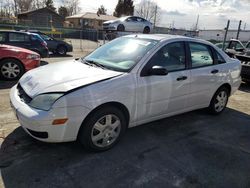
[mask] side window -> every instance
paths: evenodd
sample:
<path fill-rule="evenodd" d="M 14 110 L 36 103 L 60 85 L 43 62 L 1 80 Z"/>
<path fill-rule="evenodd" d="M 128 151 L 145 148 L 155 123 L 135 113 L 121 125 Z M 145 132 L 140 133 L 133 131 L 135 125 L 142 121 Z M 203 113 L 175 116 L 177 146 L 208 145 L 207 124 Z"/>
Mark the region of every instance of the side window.
<path fill-rule="evenodd" d="M 225 59 L 224 59 L 220 53 L 215 50 L 214 49 L 215 54 L 216 58 L 215 56 L 216 62 L 218 64 L 226 63 Z"/>
<path fill-rule="evenodd" d="M 0 42 L 5 42 L 6 40 L 6 33 L 0 33 Z"/>
<path fill-rule="evenodd" d="M 138 17 L 137 18 L 138 23 L 139 22 L 143 22 L 143 19 Z"/>
<path fill-rule="evenodd" d="M 166 68 L 169 72 L 173 71 L 182 70 L 186 68 L 185 59 L 185 47 L 183 42 L 176 42 L 168 44 L 167 45 L 163 47 L 157 52 L 156 52 L 150 60 L 149 62 L 151 66 L 151 67 L 156 66 L 161 66 Z"/>
<path fill-rule="evenodd" d="M 25 42 L 29 41 L 29 36 L 24 34 L 18 33 L 9 33 L 9 41 L 12 42 Z"/>
<path fill-rule="evenodd" d="M 206 66 L 213 65 L 213 62 L 212 53 L 208 46 L 198 43 L 189 43 L 190 50 L 191 54 L 192 67 L 201 67 Z"/>

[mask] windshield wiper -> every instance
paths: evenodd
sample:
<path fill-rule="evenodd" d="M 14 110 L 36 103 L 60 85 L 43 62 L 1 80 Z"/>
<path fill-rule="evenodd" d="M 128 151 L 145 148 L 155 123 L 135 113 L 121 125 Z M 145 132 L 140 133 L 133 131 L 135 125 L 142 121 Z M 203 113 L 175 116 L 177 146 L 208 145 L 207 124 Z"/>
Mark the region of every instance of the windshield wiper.
<path fill-rule="evenodd" d="M 92 60 L 87 60 L 83 58 L 81 58 L 81 61 L 86 64 L 90 66 L 101 67 L 99 68 L 105 69 L 109 69 L 107 67 L 103 65 Z"/>

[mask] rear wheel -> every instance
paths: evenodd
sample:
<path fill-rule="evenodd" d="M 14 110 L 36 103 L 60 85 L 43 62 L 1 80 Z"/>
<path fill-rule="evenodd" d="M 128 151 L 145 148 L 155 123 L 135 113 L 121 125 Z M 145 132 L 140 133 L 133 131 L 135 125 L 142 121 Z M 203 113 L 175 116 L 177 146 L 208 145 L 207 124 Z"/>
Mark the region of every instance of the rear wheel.
<path fill-rule="evenodd" d="M 143 31 L 143 33 L 147 34 L 150 33 L 150 28 L 149 27 L 145 27 Z"/>
<path fill-rule="evenodd" d="M 62 55 L 66 55 L 67 51 L 66 47 L 61 45 L 60 47 L 59 45 L 56 51 L 57 51 L 57 54 Z"/>
<path fill-rule="evenodd" d="M 229 92 L 228 88 L 224 87 L 222 87 L 218 89 L 214 95 L 210 103 L 209 109 L 210 113 L 215 114 L 220 114 L 225 108 L 227 104 L 229 96 Z"/>
<path fill-rule="evenodd" d="M 14 59 L 5 59 L 0 62 L 0 77 L 1 77 L 7 80 L 16 80 L 20 78 L 24 73 L 25 71 L 23 66 L 18 60 Z"/>
<path fill-rule="evenodd" d="M 121 137 L 124 133 L 126 129 L 127 122 L 125 117 L 120 109 L 119 109 L 115 107 L 109 106 L 100 109 L 94 112 L 87 120 L 82 126 L 79 133 L 78 138 L 83 145 L 87 150 L 96 151 L 102 151 L 107 150 L 114 146 L 120 139 Z"/>

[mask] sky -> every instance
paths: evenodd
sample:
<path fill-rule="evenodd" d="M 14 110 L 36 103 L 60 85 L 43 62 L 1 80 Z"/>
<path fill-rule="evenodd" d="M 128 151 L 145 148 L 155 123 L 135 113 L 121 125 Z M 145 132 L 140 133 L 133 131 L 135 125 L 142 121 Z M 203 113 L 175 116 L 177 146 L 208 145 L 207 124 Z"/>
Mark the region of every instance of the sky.
<path fill-rule="evenodd" d="M 189 29 L 194 26 L 197 20 L 199 14 L 199 18 L 198 27 L 200 29 L 222 29 L 226 27 L 227 21 L 230 18 L 230 29 L 237 29 L 240 20 L 242 20 L 242 24 L 241 29 L 250 29 L 250 0 L 152 0 L 158 4 L 161 10 L 160 13 L 160 19 L 157 25 L 165 27 L 173 26 L 176 28 L 182 28 Z M 96 12 L 98 8 L 102 3 L 107 10 L 108 14 L 112 14 L 117 4 L 118 0 L 80 0 L 80 6 L 83 12 Z M 142 0 L 134 0 L 134 4 L 138 4 Z"/>

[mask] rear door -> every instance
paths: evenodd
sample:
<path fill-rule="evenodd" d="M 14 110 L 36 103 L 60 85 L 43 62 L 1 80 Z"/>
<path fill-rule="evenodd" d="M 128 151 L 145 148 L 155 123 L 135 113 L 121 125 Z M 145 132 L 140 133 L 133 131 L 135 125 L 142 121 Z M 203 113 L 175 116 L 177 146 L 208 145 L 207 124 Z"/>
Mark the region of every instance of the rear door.
<path fill-rule="evenodd" d="M 168 114 L 172 114 L 184 111 L 186 107 L 187 103 L 187 98 L 189 94 L 190 88 L 190 70 L 187 69 L 186 63 L 186 59 L 185 42 L 174 42 L 165 45 L 158 50 L 151 58 L 142 70 L 141 74 L 138 75 L 137 88 L 137 120 L 145 122 L 150 119 L 151 120 L 166 116 Z M 165 67 L 168 71 L 168 75 L 149 75 L 145 74 L 154 66 L 160 66 Z"/>
<path fill-rule="evenodd" d="M 30 38 L 28 34 L 22 33 L 9 32 L 8 37 L 9 35 L 8 40 L 9 38 L 8 43 L 10 45 L 20 47 L 28 49 L 31 49 L 31 45 Z"/>
<path fill-rule="evenodd" d="M 0 32 L 0 44 L 6 44 L 7 40 L 7 33 L 5 32 Z"/>
<path fill-rule="evenodd" d="M 224 71 L 222 66 L 215 63 L 212 46 L 211 48 L 210 46 L 200 43 L 192 42 L 188 42 L 188 46 L 190 51 L 189 62 L 190 60 L 191 80 L 190 99 L 188 102 L 188 106 L 191 108 L 198 108 L 205 105 L 208 105 L 211 99 L 211 98 L 215 91 L 217 86 L 220 85 L 220 78 Z"/>

